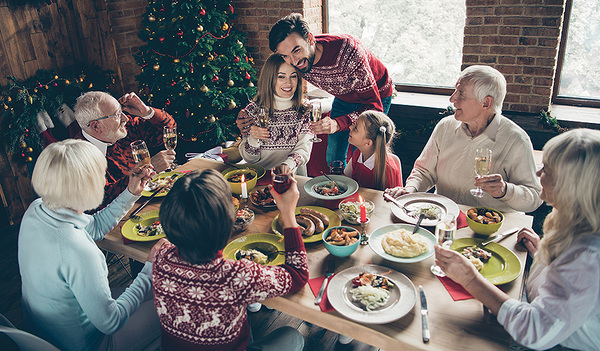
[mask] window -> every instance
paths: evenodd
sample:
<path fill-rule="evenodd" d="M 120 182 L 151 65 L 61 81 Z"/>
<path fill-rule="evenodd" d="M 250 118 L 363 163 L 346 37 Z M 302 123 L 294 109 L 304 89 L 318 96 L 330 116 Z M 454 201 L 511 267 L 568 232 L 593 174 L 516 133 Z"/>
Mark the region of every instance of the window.
<path fill-rule="evenodd" d="M 554 102 L 559 103 L 567 103 L 588 106 L 600 106 L 600 21 L 600 0 L 568 0 L 566 5 L 565 18 L 562 37 L 564 38 L 560 46 L 557 86 Z"/>
<path fill-rule="evenodd" d="M 376 0 L 372 1 L 356 0 L 327 0 L 327 31 L 332 34 L 352 34 L 370 49 L 373 54 L 385 64 L 396 84 L 410 86 L 407 90 L 422 91 L 419 87 L 439 87 L 452 88 L 460 72 L 462 61 L 462 51 L 466 13 L 465 0 L 431 0 L 427 1 L 411 0 Z"/>

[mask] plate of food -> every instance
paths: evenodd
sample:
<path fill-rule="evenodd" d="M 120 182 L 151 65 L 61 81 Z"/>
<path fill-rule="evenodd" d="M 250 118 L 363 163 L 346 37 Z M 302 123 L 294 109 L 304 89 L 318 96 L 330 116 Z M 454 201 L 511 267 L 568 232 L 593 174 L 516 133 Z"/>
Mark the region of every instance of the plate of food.
<path fill-rule="evenodd" d="M 359 186 L 357 182 L 351 178 L 340 175 L 328 175 L 335 183 L 331 181 L 324 176 L 319 176 L 311 179 L 304 184 L 304 191 L 311 196 L 318 199 L 329 200 L 338 200 L 346 198 L 352 195 L 358 191 Z"/>
<path fill-rule="evenodd" d="M 257 172 L 257 179 L 261 178 L 265 175 L 266 171 L 265 170 L 262 166 L 250 164 L 240 164 L 235 166 L 238 166 L 236 167 L 230 167 L 221 172 L 224 175 L 230 172 L 231 171 L 239 169 L 251 169 Z"/>
<path fill-rule="evenodd" d="M 392 262 L 407 263 L 419 262 L 431 257 L 434 253 L 434 248 L 436 241 L 435 236 L 429 231 L 421 227 L 415 234 L 411 234 L 415 225 L 407 224 L 392 224 L 377 229 L 370 234 L 369 241 L 369 245 L 374 252 L 381 257 Z"/>
<path fill-rule="evenodd" d="M 283 239 L 281 236 L 269 233 L 256 233 L 240 237 L 229 242 L 223 250 L 223 257 L 229 259 L 237 260 L 244 259 L 248 259 L 263 265 L 279 265 L 285 263 L 285 249 Z"/>
<path fill-rule="evenodd" d="M 270 192 L 269 187 L 265 187 L 261 189 L 256 189 L 251 192 L 249 197 L 251 202 L 255 207 L 265 211 L 269 211 L 277 208 L 276 204 L 273 197 Z"/>
<path fill-rule="evenodd" d="M 415 225 L 422 212 L 425 216 L 421 224 L 423 226 L 435 226 L 442 217 L 446 214 L 451 214 L 458 218 L 460 210 L 457 204 L 449 198 L 441 195 L 430 193 L 412 193 L 401 196 L 396 200 L 403 207 L 400 207 L 394 203 L 391 203 L 391 210 L 394 215 L 401 220 Z"/>
<path fill-rule="evenodd" d="M 141 218 L 136 220 L 130 219 L 124 223 L 121 229 L 122 235 L 127 239 L 133 241 L 154 241 L 166 236 L 159 221 L 159 210 L 153 210 L 137 215 Z"/>
<path fill-rule="evenodd" d="M 306 243 L 318 242 L 322 240 L 322 232 L 326 231 L 328 228 L 341 225 L 341 221 L 338 215 L 334 212 L 326 208 L 315 206 L 300 206 L 295 209 L 296 219 L 303 235 L 303 241 Z M 279 213 L 271 223 L 271 228 L 273 232 L 279 235 L 283 235 L 282 224 L 279 220 Z"/>
<path fill-rule="evenodd" d="M 338 273 L 332 277 L 327 289 L 327 296 L 333 308 L 345 317 L 355 321 L 367 324 L 385 324 L 401 318 L 411 311 L 415 304 L 417 296 L 416 290 L 412 282 L 403 274 L 382 266 L 372 265 L 364 265 L 349 268 Z"/>
<path fill-rule="evenodd" d="M 451 249 L 462 254 L 470 260 L 484 277 L 494 285 L 499 285 L 509 283 L 518 277 L 521 273 L 522 264 L 518 258 L 512 251 L 497 243 L 491 243 L 483 247 L 479 246 L 485 239 L 467 238 L 462 238 L 454 240 Z"/>
<path fill-rule="evenodd" d="M 175 172 L 164 172 L 159 174 L 158 174 L 152 179 L 148 183 L 140 195 L 148 197 L 152 195 L 155 190 L 163 186 L 165 187 L 155 196 L 160 197 L 166 196 L 172 187 L 175 182 L 183 173 Z"/>

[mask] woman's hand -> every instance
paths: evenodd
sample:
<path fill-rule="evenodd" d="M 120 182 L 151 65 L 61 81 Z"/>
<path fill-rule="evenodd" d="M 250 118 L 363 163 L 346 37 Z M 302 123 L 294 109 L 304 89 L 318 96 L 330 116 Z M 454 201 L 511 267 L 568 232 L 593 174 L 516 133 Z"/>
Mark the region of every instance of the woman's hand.
<path fill-rule="evenodd" d="M 250 118 L 244 108 L 238 113 L 238 116 L 236 120 L 236 124 L 241 133 L 242 137 L 247 136 L 249 132 L 250 127 L 254 121 L 253 118 Z"/>
<path fill-rule="evenodd" d="M 474 265 L 470 263 L 468 259 L 456 251 L 446 249 L 438 245 L 435 245 L 435 261 L 449 278 L 460 284 L 468 290 L 469 283 L 477 276 L 478 272 Z"/>
<path fill-rule="evenodd" d="M 295 211 L 299 197 L 299 191 L 297 186 L 297 182 L 294 177 L 290 173 L 291 186 L 285 193 L 281 194 L 277 193 L 273 187 L 269 186 L 270 192 L 273 197 L 280 212 L 280 217 L 284 224 L 284 228 L 289 228 L 298 226 L 295 215 Z"/>
<path fill-rule="evenodd" d="M 499 198 L 503 197 L 506 193 L 507 187 L 507 183 L 505 182 L 500 174 L 492 174 L 490 175 L 480 176 L 476 176 L 474 185 L 482 188 L 482 190 L 486 192 L 495 198 Z"/>
<path fill-rule="evenodd" d="M 148 261 L 154 264 L 155 259 L 157 254 L 159 250 L 164 244 L 169 243 L 169 242 L 166 238 L 162 238 L 153 246 L 148 256 L 146 261 Z"/>
<path fill-rule="evenodd" d="M 412 193 L 416 191 L 414 190 L 417 190 L 412 187 L 397 187 L 393 188 L 388 188 L 384 190 L 384 193 L 389 195 L 393 197 L 393 198 L 397 198 L 402 195 Z"/>
<path fill-rule="evenodd" d="M 268 129 L 269 128 L 264 128 L 253 125 L 250 128 L 250 133 L 254 138 L 262 140 L 266 140 L 270 138 L 270 133 Z"/>
<path fill-rule="evenodd" d="M 518 232 L 517 237 L 517 242 L 522 242 L 525 247 L 528 249 L 529 255 L 533 257 L 538 250 L 539 246 L 540 239 L 539 235 L 529 228 L 523 228 Z"/>
<path fill-rule="evenodd" d="M 139 196 L 143 190 L 149 180 L 157 174 L 152 166 L 153 165 L 146 165 L 142 166 L 137 166 L 131 169 L 129 176 L 128 190 L 134 195 Z"/>

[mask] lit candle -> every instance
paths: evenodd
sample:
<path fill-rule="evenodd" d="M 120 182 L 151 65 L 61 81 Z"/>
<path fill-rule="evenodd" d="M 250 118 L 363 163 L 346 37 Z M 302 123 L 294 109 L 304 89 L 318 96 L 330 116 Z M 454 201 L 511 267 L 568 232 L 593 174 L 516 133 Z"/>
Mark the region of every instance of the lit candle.
<path fill-rule="evenodd" d="M 363 198 L 359 195 L 360 207 L 360 219 L 361 223 L 365 223 L 367 221 L 366 214 L 366 207 L 365 207 Z"/>
<path fill-rule="evenodd" d="M 248 198 L 247 187 L 246 182 L 245 184 L 245 179 L 244 175 L 242 175 L 241 180 L 241 194 L 242 198 Z"/>

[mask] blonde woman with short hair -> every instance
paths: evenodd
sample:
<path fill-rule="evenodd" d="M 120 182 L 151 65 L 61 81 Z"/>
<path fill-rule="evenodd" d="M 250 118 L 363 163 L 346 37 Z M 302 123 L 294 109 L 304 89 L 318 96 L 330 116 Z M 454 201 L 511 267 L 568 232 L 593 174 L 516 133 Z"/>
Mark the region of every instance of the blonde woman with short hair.
<path fill-rule="evenodd" d="M 436 246 L 436 261 L 449 277 L 460 284 L 498 316 L 498 321 L 518 343 L 533 349 L 548 349 L 558 345 L 575 350 L 600 350 L 600 181 L 600 130 L 575 129 L 553 138 L 544 147 L 543 166 L 537 173 L 542 185 L 541 198 L 554 208 L 544 222 L 544 235 L 542 239 L 532 230 L 527 228 L 520 231 L 518 237 L 534 258 L 527 283 L 527 302 L 511 299 L 485 279 L 466 258 L 456 252 Z"/>
<path fill-rule="evenodd" d="M 142 271 L 128 288 L 117 297 L 112 298 L 107 277 L 108 272 L 104 255 L 94 243 L 115 227 L 139 197 L 146 183 L 155 173 L 151 167 L 132 169 L 128 188 L 104 209 L 92 215 L 83 214 L 88 210 L 96 208 L 103 200 L 107 160 L 97 148 L 87 141 L 71 139 L 49 145 L 39 156 L 32 175 L 32 186 L 40 198 L 32 202 L 22 219 L 18 241 L 18 255 L 22 286 L 22 300 L 25 323 L 32 332 L 63 350 L 124 350 L 139 349 L 160 336 L 160 325 L 151 298 L 151 263 L 147 262 Z"/>

